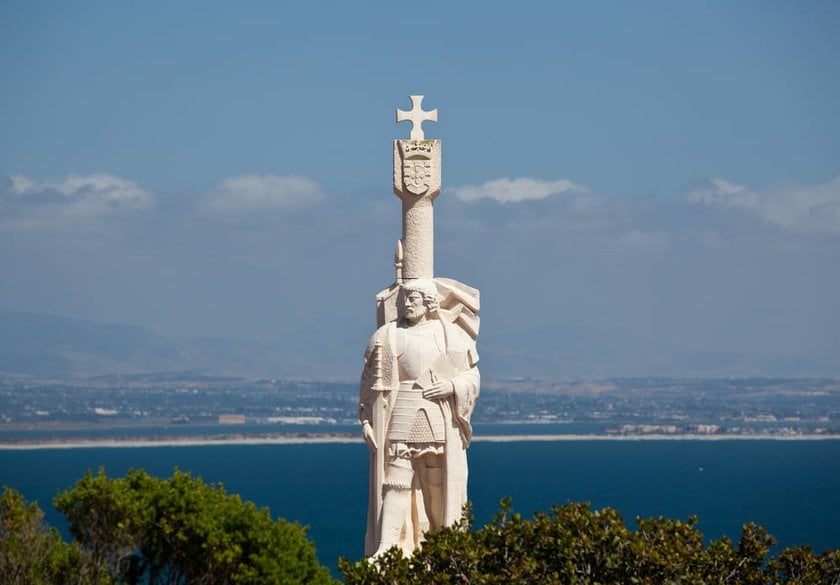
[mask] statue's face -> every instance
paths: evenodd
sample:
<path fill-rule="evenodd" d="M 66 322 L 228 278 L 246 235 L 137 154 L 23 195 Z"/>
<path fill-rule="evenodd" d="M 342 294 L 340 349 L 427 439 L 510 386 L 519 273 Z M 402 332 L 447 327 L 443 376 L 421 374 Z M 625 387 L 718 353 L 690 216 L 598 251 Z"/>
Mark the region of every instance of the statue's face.
<path fill-rule="evenodd" d="M 404 303 L 404 316 L 405 320 L 412 324 L 416 323 L 424 318 L 427 313 L 427 308 L 425 304 L 423 295 L 417 291 L 411 291 L 403 295 Z"/>

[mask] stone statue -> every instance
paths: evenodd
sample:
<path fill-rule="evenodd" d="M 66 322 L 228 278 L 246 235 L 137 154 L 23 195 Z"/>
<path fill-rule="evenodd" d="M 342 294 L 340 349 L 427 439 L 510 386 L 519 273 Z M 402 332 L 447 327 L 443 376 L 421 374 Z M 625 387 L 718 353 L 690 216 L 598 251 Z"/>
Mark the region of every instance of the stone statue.
<path fill-rule="evenodd" d="M 460 519 L 463 504 L 467 501 L 467 470 L 466 451 L 472 436 L 470 420 L 479 392 L 478 354 L 475 343 L 478 332 L 479 291 L 452 279 L 433 277 L 433 200 L 440 192 L 440 141 L 423 139 L 422 120 L 436 121 L 437 111 L 423 112 L 419 106 L 423 96 L 411 96 L 414 107 L 410 113 L 398 111 L 397 121 L 410 120 L 414 125 L 410 140 L 394 141 L 394 191 L 403 201 L 403 230 L 395 258 L 396 282 L 376 296 L 378 328 L 368 343 L 360 386 L 359 416 L 364 436 L 371 453 L 371 476 L 365 554 L 374 557 L 397 545 L 408 555 L 421 544 L 424 533 L 449 525 Z"/>

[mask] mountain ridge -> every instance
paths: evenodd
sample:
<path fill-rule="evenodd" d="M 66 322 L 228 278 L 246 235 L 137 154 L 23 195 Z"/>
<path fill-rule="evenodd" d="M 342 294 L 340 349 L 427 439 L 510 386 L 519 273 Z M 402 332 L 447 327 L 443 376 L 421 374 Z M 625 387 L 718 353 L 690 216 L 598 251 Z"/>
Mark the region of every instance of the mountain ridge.
<path fill-rule="evenodd" d="M 364 345 L 373 329 L 370 319 L 349 318 L 345 323 L 317 322 L 280 332 L 270 342 L 230 338 L 177 338 L 160 335 L 149 329 L 129 324 L 102 323 L 58 315 L 19 311 L 0 311 L 0 374 L 46 378 L 90 377 L 99 375 L 185 372 L 226 376 L 357 380 L 360 370 Z M 536 377 L 579 379 L 661 376 L 713 377 L 832 377 L 840 374 L 820 357 L 780 357 L 751 354 L 749 348 L 737 355 L 711 351 L 697 351 L 664 340 L 618 339 L 612 336 L 581 331 L 567 326 L 546 324 L 534 329 L 505 332 L 485 327 L 479 340 L 482 375 L 489 378 Z"/>

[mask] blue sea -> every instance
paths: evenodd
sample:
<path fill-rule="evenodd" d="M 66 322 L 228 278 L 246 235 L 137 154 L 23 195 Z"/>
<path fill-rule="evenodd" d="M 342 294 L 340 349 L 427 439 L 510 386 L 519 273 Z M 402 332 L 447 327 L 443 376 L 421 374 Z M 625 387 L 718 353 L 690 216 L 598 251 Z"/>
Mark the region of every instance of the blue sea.
<path fill-rule="evenodd" d="M 706 441 L 585 441 L 474 443 L 469 450 L 470 471 L 469 490 L 477 523 L 487 522 L 498 509 L 499 499 L 511 495 L 514 508 L 525 515 L 571 501 L 588 501 L 596 508 L 611 507 L 620 511 L 631 528 L 637 516 L 662 516 L 684 519 L 693 514 L 699 515 L 699 527 L 708 539 L 728 535 L 737 541 L 742 523 L 752 520 L 765 525 L 784 547 L 803 543 L 817 549 L 840 548 L 840 441 L 778 441 L 756 440 Z M 50 504 L 56 493 L 72 485 L 86 470 L 104 467 L 110 476 L 119 476 L 131 468 L 143 468 L 154 475 L 169 477 L 174 467 L 190 472 L 271 510 L 272 514 L 309 526 L 320 560 L 337 574 L 337 557 L 361 558 L 367 499 L 368 455 L 365 445 L 359 444 L 238 445 L 51 449 L 0 452 L 0 484 L 13 487 L 45 509 L 48 522 L 66 530 L 62 517 Z"/>

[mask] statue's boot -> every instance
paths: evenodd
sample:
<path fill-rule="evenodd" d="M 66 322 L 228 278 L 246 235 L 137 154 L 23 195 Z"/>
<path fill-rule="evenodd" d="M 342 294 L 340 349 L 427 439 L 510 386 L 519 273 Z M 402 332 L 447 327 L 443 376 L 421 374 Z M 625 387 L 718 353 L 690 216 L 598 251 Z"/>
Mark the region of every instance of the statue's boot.
<path fill-rule="evenodd" d="M 411 493 L 409 487 L 389 485 L 385 484 L 386 489 L 383 500 L 379 546 L 372 557 L 377 558 L 395 545 L 401 545 L 402 536 L 405 526 L 406 513 L 411 502 Z"/>

